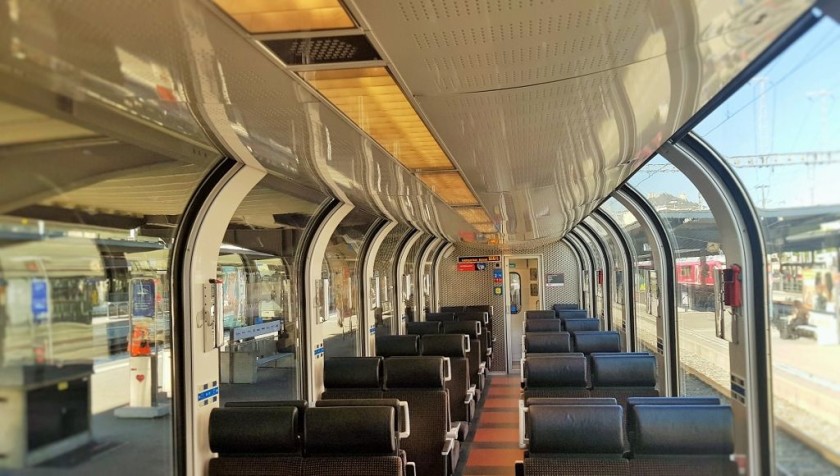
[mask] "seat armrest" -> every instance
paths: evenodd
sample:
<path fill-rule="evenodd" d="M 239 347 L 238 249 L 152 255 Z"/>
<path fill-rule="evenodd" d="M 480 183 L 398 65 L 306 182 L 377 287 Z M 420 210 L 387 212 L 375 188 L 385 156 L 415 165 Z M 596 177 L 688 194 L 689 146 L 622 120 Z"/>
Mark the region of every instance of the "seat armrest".
<path fill-rule="evenodd" d="M 460 433 L 461 427 L 461 422 L 452 422 L 451 425 L 450 429 L 445 435 L 446 438 L 457 439 Z"/>
<path fill-rule="evenodd" d="M 519 400 L 519 428 L 519 447 L 523 449 L 527 447 L 526 429 L 525 427 L 526 423 L 526 419 L 527 407 L 525 407 L 524 397 Z"/>
<path fill-rule="evenodd" d="M 486 363 L 485 361 L 481 361 L 479 364 L 479 367 L 478 372 L 481 373 L 485 373 L 486 371 Z"/>
<path fill-rule="evenodd" d="M 515 476 L 525 476 L 525 472 L 524 463 L 522 460 L 518 460 L 516 461 L 515 462 Z"/>
<path fill-rule="evenodd" d="M 455 439 L 447 437 L 444 443 L 443 449 L 442 450 L 441 455 L 445 456 L 449 456 L 452 451 L 454 448 L 455 443 Z"/>
<path fill-rule="evenodd" d="M 471 385 L 469 389 L 466 392 L 466 396 L 464 402 L 466 404 L 468 404 L 475 400 L 476 394 L 476 385 Z"/>
<path fill-rule="evenodd" d="M 417 476 L 416 464 L 413 462 L 407 462 L 406 465 L 406 476 Z"/>

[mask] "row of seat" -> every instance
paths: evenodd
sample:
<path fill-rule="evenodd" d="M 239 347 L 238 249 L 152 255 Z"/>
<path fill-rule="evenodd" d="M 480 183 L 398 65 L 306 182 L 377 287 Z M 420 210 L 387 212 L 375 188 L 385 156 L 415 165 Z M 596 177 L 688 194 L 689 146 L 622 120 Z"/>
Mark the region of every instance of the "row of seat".
<path fill-rule="evenodd" d="M 438 356 L 447 358 L 451 377 L 446 383 L 446 387 L 449 392 L 451 418 L 455 421 L 471 422 L 480 393 L 476 383 L 479 373 L 483 373 L 483 367 L 478 360 L 478 349 L 470 344 L 470 336 L 465 334 L 429 334 L 422 335 L 411 334 L 394 336 L 383 336 L 376 339 L 377 355 L 383 357 L 408 356 Z M 441 324 L 433 322 L 420 322 L 407 325 Z"/>
<path fill-rule="evenodd" d="M 493 343 L 495 342 L 492 319 L 493 315 L 493 306 L 485 305 L 475 305 L 473 306 L 447 306 L 441 307 L 439 312 L 435 313 L 427 313 L 425 317 L 425 322 L 462 322 L 475 321 L 480 323 L 480 328 L 481 332 L 479 337 L 480 351 L 483 360 L 487 363 L 487 368 L 491 366 Z"/>
<path fill-rule="evenodd" d="M 525 319 L 523 322 L 523 332 L 554 332 L 567 331 L 571 332 L 578 331 L 597 331 L 601 330 L 601 320 L 598 318 L 588 318 L 572 318 L 550 319 Z"/>
<path fill-rule="evenodd" d="M 577 401 L 538 403 L 531 405 L 528 415 L 529 438 L 525 460 L 516 464 L 516 474 L 532 476 L 600 474 L 621 475 L 625 474 L 642 475 L 656 474 L 733 475 L 738 474 L 738 469 L 731 457 L 734 447 L 732 408 L 713 402 L 676 398 L 658 398 L 654 399 L 636 399 L 629 408 L 627 421 L 633 421 L 634 431 L 628 434 L 624 421 L 625 408 L 612 401 L 586 402 Z"/>
<path fill-rule="evenodd" d="M 409 460 L 416 464 L 417 474 L 421 476 L 450 476 L 457 465 L 460 451 L 459 439 L 464 441 L 468 431 L 467 422 L 453 422 L 450 413 L 450 395 L 445 384 L 452 379 L 452 373 L 444 370 L 451 367 L 452 359 L 445 356 L 420 356 L 360 357 L 327 358 L 324 363 L 324 385 L 323 400 L 336 400 L 366 398 L 393 398 L 408 403 L 412 415 L 410 435 L 401 442 Z M 463 342 L 463 336 L 430 336 L 426 342 L 427 350 L 434 337 L 447 337 Z"/>
<path fill-rule="evenodd" d="M 392 476 L 415 475 L 414 464 L 407 461 L 406 453 L 400 449 L 401 434 L 399 426 L 401 420 L 408 421 L 407 416 L 400 418 L 398 400 L 369 400 L 352 402 L 348 401 L 333 406 L 328 402 L 318 402 L 317 408 L 307 408 L 304 402 L 246 402 L 215 409 L 211 412 L 209 426 L 209 448 L 219 456 L 210 460 L 209 471 L 210 476 L 248 475 L 252 476 L 338 474 L 353 476 L 371 475 Z"/>
<path fill-rule="evenodd" d="M 550 310 L 527 310 L 525 315 L 526 319 L 562 319 L 585 318 L 590 318 L 588 311 L 581 309 L 554 309 Z"/>
<path fill-rule="evenodd" d="M 620 334 L 615 331 L 576 331 L 570 332 L 560 331 L 558 332 L 527 332 L 523 334 L 522 343 L 525 355 L 532 354 L 578 352 L 588 354 L 598 352 L 620 352 L 621 348 Z"/>

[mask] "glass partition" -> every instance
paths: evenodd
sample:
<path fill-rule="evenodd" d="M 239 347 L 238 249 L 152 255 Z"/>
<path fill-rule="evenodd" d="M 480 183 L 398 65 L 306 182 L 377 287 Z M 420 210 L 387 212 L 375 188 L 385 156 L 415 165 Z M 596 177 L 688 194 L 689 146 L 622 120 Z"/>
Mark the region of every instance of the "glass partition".
<path fill-rule="evenodd" d="M 372 289 L 378 289 L 378 296 L 379 302 L 372 303 L 375 322 L 375 331 L 377 336 L 382 335 L 386 336 L 394 333 L 394 310 L 399 308 L 397 303 L 396 294 L 395 270 L 399 247 L 411 227 L 403 224 L 397 224 L 384 239 L 377 253 L 374 264 L 374 274 L 372 278 Z"/>
<path fill-rule="evenodd" d="M 362 272 L 362 262 L 359 258 L 359 252 L 370 228 L 378 218 L 356 207 L 343 219 L 331 238 L 327 248 L 322 268 L 322 281 L 325 287 L 326 305 L 319 321 L 325 327 L 324 336 L 325 357 L 340 357 L 357 356 L 360 352 L 359 312 L 360 284 L 359 280 Z"/>
<path fill-rule="evenodd" d="M 636 316 L 631 316 L 635 321 L 637 350 L 642 351 L 647 351 L 657 354 L 657 328 L 656 319 L 660 312 L 658 279 L 651 253 L 652 248 L 640 224 L 630 211 L 614 198 L 610 198 L 601 206 L 602 210 L 609 214 L 618 225 L 622 227 L 630 242 L 631 250 L 633 254 L 634 285 L 633 296 L 635 300 L 635 308 Z"/>
<path fill-rule="evenodd" d="M 646 197 L 656 210 L 668 233 L 674 250 L 676 280 L 674 297 L 677 313 L 679 372 L 682 395 L 707 395 L 728 398 L 730 381 L 730 361 L 728 340 L 718 337 L 716 319 L 716 274 L 727 266 L 716 221 L 703 196 L 687 177 L 662 156 L 657 155 L 631 177 L 629 183 Z"/>
<path fill-rule="evenodd" d="M 158 475 L 172 472 L 172 423 L 169 406 L 172 393 L 170 251 L 183 208 L 213 163 L 208 158 L 187 162 L 106 137 L 93 131 L 8 102 L 0 103 L 0 369 L 0 473 L 65 474 L 105 474 L 143 454 L 147 461 L 154 462 Z M 151 419 L 135 419 L 142 414 L 157 416 Z"/>
<path fill-rule="evenodd" d="M 769 316 L 758 316 L 770 321 L 774 413 L 777 430 L 776 453 L 779 470 L 786 474 L 837 474 L 840 470 L 840 299 L 840 198 L 837 185 L 840 180 L 840 109 L 836 106 L 840 93 L 840 25 L 826 16 L 706 118 L 694 131 L 717 150 L 735 171 L 751 197 L 761 219 L 767 262 Z"/>
<path fill-rule="evenodd" d="M 219 254 L 217 273 L 222 282 L 223 300 L 224 344 L 220 353 L 220 402 L 255 400 L 284 400 L 300 398 L 302 371 L 301 367 L 300 264 L 295 257 L 300 253 L 306 228 L 314 225 L 313 219 L 327 198 L 323 194 L 299 190 L 291 184 L 272 176 L 263 179 L 242 201 L 228 225 Z"/>
<path fill-rule="evenodd" d="M 593 282 L 593 289 L 594 293 L 593 300 L 594 308 L 592 311 L 592 317 L 596 317 L 605 322 L 604 304 L 605 300 L 605 295 L 603 281 L 603 275 L 605 268 L 601 248 L 591 235 L 586 230 L 581 227 L 575 229 L 583 244 L 588 250 L 592 260 L 594 268 L 591 273 Z"/>

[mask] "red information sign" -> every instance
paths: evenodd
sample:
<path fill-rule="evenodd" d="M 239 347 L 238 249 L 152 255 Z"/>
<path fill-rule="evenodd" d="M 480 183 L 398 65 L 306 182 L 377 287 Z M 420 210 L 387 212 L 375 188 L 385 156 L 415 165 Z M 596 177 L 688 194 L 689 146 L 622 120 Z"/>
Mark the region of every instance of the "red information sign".
<path fill-rule="evenodd" d="M 460 271 L 475 271 L 476 267 L 475 263 L 459 263 L 461 262 L 457 263 L 457 270 Z"/>

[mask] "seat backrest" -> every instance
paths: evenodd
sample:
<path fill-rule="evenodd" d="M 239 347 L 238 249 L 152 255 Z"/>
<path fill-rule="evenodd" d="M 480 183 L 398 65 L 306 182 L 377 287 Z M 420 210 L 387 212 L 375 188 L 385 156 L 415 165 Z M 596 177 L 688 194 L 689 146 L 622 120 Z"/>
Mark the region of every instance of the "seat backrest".
<path fill-rule="evenodd" d="M 580 398 L 558 397 L 554 398 L 540 397 L 533 397 L 525 400 L 525 406 L 528 407 L 532 405 L 618 405 L 616 399 L 612 398 Z"/>
<path fill-rule="evenodd" d="M 492 320 L 494 309 L 492 305 L 469 305 L 465 307 L 465 311 L 474 311 L 483 312 L 487 313 L 489 318 Z"/>
<path fill-rule="evenodd" d="M 427 321 L 425 322 L 412 322 L 406 323 L 406 334 L 411 335 L 417 335 L 421 336 L 429 334 L 440 334 L 441 324 L 439 321 Z"/>
<path fill-rule="evenodd" d="M 632 439 L 632 435 L 634 434 L 636 425 L 634 420 L 635 414 L 633 410 L 636 405 L 664 405 L 671 406 L 694 405 L 720 405 L 720 399 L 716 397 L 705 397 L 699 396 L 697 397 L 629 397 L 626 404 L 627 410 L 626 414 L 627 420 L 627 431 L 628 437 Z"/>
<path fill-rule="evenodd" d="M 431 322 L 439 322 L 454 321 L 456 320 L 454 312 L 440 312 L 436 313 L 426 313 L 426 321 Z"/>
<path fill-rule="evenodd" d="M 557 406 L 532 406 L 528 413 L 528 423 L 530 431 L 528 457 L 523 462 L 523 474 L 530 476 L 575 476 L 583 474 L 603 474 L 618 475 L 629 474 L 629 462 L 623 458 L 624 442 L 622 408 L 618 406 L 603 406 L 583 405 Z"/>
<path fill-rule="evenodd" d="M 391 406 L 353 406 L 351 407 L 326 407 L 309 409 L 305 418 L 304 435 L 304 449 L 306 456 L 303 460 L 302 474 L 338 474 L 356 476 L 375 474 L 385 476 L 404 476 L 404 462 L 399 452 L 399 439 L 395 431 L 396 412 Z"/>
<path fill-rule="evenodd" d="M 562 332 L 562 322 L 558 319 L 533 319 L 529 320 L 525 319 L 525 332 Z"/>
<path fill-rule="evenodd" d="M 315 406 L 320 408 L 325 407 L 367 406 L 376 406 L 380 407 L 385 406 L 393 408 L 396 413 L 397 417 L 395 421 L 395 429 L 398 433 L 406 431 L 410 426 L 409 415 L 407 410 L 401 405 L 399 400 L 391 398 L 383 398 L 379 399 L 346 399 L 320 400 L 315 402 Z"/>
<path fill-rule="evenodd" d="M 321 399 L 355 399 L 382 398 L 382 357 L 333 357 L 325 359 L 324 366 L 324 384 L 325 390 L 322 395 Z"/>
<path fill-rule="evenodd" d="M 421 355 L 428 356 L 440 356 L 450 358 L 451 372 L 451 379 L 445 383 L 449 393 L 450 409 L 450 417 L 452 421 L 469 421 L 468 410 L 464 403 L 467 398 L 467 392 L 471 384 L 470 366 L 467 357 L 467 344 L 470 336 L 457 334 L 439 334 L 437 335 L 426 335 L 421 338 Z"/>
<path fill-rule="evenodd" d="M 419 335 L 392 335 L 390 336 L 377 336 L 375 340 L 376 350 L 377 356 L 385 357 L 402 356 L 415 356 L 419 355 Z"/>
<path fill-rule="evenodd" d="M 613 397 L 617 399 L 620 405 L 625 406 L 628 398 L 642 396 L 660 396 L 656 388 L 656 381 L 657 369 L 655 356 L 649 355 L 630 355 L 620 356 L 598 355 L 590 356 L 592 390 L 590 394 L 594 397 Z"/>
<path fill-rule="evenodd" d="M 527 419 L 530 433 L 528 449 L 530 456 L 545 454 L 600 454 L 622 456 L 624 449 L 623 409 L 617 405 L 532 405 L 529 409 Z"/>
<path fill-rule="evenodd" d="M 456 319 L 459 321 L 477 321 L 482 323 L 483 326 L 489 323 L 489 315 L 487 312 L 475 311 L 462 311 L 456 313 Z"/>
<path fill-rule="evenodd" d="M 577 353 L 569 353 L 567 354 L 546 356 L 534 355 L 527 357 L 525 361 L 525 380 L 526 388 L 543 387 L 585 387 L 587 382 L 587 360 L 583 354 Z"/>
<path fill-rule="evenodd" d="M 596 318 L 568 318 L 560 320 L 563 324 L 564 330 L 569 332 L 588 331 L 600 331 L 600 319 Z"/>
<path fill-rule="evenodd" d="M 566 332 L 526 332 L 524 338 L 526 358 L 529 354 L 552 353 L 563 353 L 572 351 L 571 344 L 570 334 Z"/>
<path fill-rule="evenodd" d="M 461 312 L 465 310 L 465 306 L 441 306 L 439 310 L 440 313 L 456 313 Z"/>
<path fill-rule="evenodd" d="M 446 469 L 446 458 L 441 455 L 445 440 L 445 433 L 450 430 L 451 424 L 449 413 L 449 400 L 444 381 L 444 358 L 435 356 L 420 356 L 418 357 L 392 357 L 385 360 L 384 367 L 385 393 L 386 397 L 408 402 L 412 415 L 411 436 L 401 441 L 401 446 L 406 452 L 409 461 L 415 462 L 418 474 L 438 474 L 443 475 Z"/>
<path fill-rule="evenodd" d="M 734 450 L 733 416 L 731 407 L 723 405 L 635 405 L 632 409 L 637 430 L 631 445 L 635 455 L 730 455 Z"/>
<path fill-rule="evenodd" d="M 576 318 L 588 318 L 589 316 L 587 310 L 579 309 L 572 310 L 561 310 L 555 311 L 556 317 L 561 319 Z"/>
<path fill-rule="evenodd" d="M 555 312 L 550 310 L 528 310 L 525 314 L 526 319 L 555 319 L 556 317 Z"/>
<path fill-rule="evenodd" d="M 581 352 L 585 354 L 590 354 L 594 352 L 621 352 L 620 334 L 615 331 L 581 331 L 572 333 L 573 341 L 573 347 L 576 352 Z"/>
<path fill-rule="evenodd" d="M 220 455 L 210 460 L 208 473 L 212 476 L 231 476 L 241 474 L 243 470 L 258 476 L 277 474 L 300 474 L 302 468 L 301 445 L 298 410 L 295 406 L 279 407 L 216 408 L 211 411 L 209 423 L 209 436 L 210 450 Z"/>
<path fill-rule="evenodd" d="M 579 304 L 575 303 L 557 303 L 552 306 L 552 310 L 556 311 L 569 310 L 580 310 L 580 308 Z"/>

